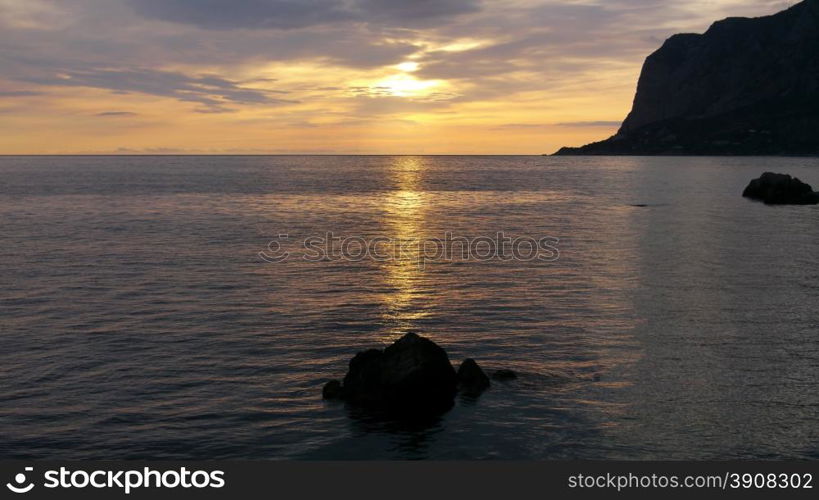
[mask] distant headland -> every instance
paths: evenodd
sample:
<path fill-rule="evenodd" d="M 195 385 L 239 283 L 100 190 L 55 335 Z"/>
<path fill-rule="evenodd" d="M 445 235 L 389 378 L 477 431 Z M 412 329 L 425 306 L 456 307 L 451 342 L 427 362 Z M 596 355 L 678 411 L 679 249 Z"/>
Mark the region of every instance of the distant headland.
<path fill-rule="evenodd" d="M 617 133 L 609 139 L 579 147 L 563 147 L 555 155 L 819 155 L 819 0 L 806 0 L 772 16 L 757 18 L 730 18 L 717 22 L 704 34 L 677 34 L 668 39 L 661 48 L 649 56 L 643 66 L 632 110 Z"/>

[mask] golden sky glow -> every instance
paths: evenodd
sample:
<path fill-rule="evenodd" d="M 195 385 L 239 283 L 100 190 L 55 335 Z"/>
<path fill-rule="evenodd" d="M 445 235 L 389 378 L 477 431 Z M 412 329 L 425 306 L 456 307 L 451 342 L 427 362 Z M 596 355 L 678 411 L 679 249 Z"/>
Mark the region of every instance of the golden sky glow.
<path fill-rule="evenodd" d="M 679 2 L 668 0 L 498 0 L 448 0 L 408 2 L 397 0 L 224 1 L 168 0 L 0 0 L 0 154 L 122 153 L 241 153 L 538 154 L 611 136 L 630 108 L 642 60 L 670 35 L 680 31 L 704 31 L 713 21 L 731 15 L 765 15 L 787 6 L 788 2 L 769 0 L 723 0 Z"/>

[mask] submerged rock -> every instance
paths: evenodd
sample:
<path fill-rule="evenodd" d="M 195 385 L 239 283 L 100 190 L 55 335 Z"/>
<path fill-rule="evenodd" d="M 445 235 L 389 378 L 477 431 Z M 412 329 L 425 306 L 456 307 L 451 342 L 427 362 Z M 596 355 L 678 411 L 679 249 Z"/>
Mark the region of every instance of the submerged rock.
<path fill-rule="evenodd" d="M 492 379 L 500 381 L 507 381 L 514 380 L 518 378 L 517 373 L 511 370 L 507 369 L 500 369 L 502 370 L 497 370 L 492 373 Z"/>
<path fill-rule="evenodd" d="M 413 333 L 409 333 L 382 351 L 374 349 L 359 353 L 350 361 L 349 370 L 344 378 L 343 387 L 343 398 L 353 403 L 420 412 L 436 411 L 449 409 L 452 405 L 456 391 L 456 374 L 445 351 L 432 341 Z"/>
<path fill-rule="evenodd" d="M 773 205 L 784 204 L 792 204 L 803 205 L 819 203 L 819 193 L 814 192 L 811 186 L 802 182 L 798 178 L 794 178 L 789 175 L 766 172 L 760 178 L 752 180 L 743 193 L 743 197 L 749 198 Z"/>
<path fill-rule="evenodd" d="M 475 396 L 479 395 L 491 385 L 490 380 L 474 359 L 465 359 L 462 363 L 457 372 L 458 389 L 463 393 L 469 396 Z"/>

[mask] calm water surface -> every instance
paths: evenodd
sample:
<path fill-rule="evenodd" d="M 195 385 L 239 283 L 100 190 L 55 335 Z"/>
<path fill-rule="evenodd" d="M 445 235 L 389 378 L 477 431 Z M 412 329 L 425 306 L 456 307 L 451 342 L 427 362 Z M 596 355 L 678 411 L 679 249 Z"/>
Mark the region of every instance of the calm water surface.
<path fill-rule="evenodd" d="M 0 159 L 0 458 L 514 459 L 606 459 L 819 458 L 819 265 L 819 207 L 766 207 L 738 196 L 749 180 L 767 170 L 790 173 L 819 186 L 819 159 L 456 157 L 4 157 Z M 343 376 L 348 359 L 358 350 L 387 343 L 413 329 L 444 345 L 454 362 L 473 356 L 487 368 L 512 368 L 522 374 L 517 382 L 495 385 L 477 401 L 460 399 L 453 410 L 438 420 L 419 425 L 380 421 L 319 398 L 323 382 Z M 290 259 L 270 264 L 257 255 L 282 233 L 296 250 L 300 240 L 330 231 L 340 236 L 410 240 L 452 234 L 467 237 L 506 235 L 560 238 L 557 262 L 441 260 L 421 267 L 410 258 L 391 262 Z"/>

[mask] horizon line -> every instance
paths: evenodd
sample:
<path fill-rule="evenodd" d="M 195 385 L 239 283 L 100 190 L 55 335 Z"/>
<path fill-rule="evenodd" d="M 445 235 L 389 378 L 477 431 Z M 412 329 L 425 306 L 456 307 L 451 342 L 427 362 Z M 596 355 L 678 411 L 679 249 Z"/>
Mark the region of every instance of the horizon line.
<path fill-rule="evenodd" d="M 417 154 L 409 153 L 296 153 L 66 153 L 48 154 L 26 153 L 16 154 L 0 153 L 0 157 L 126 157 L 159 157 L 198 156 L 229 157 L 241 156 L 256 157 L 281 156 L 373 156 L 377 157 L 394 156 L 522 156 L 552 156 L 548 153 L 473 153 L 421 153 Z"/>

